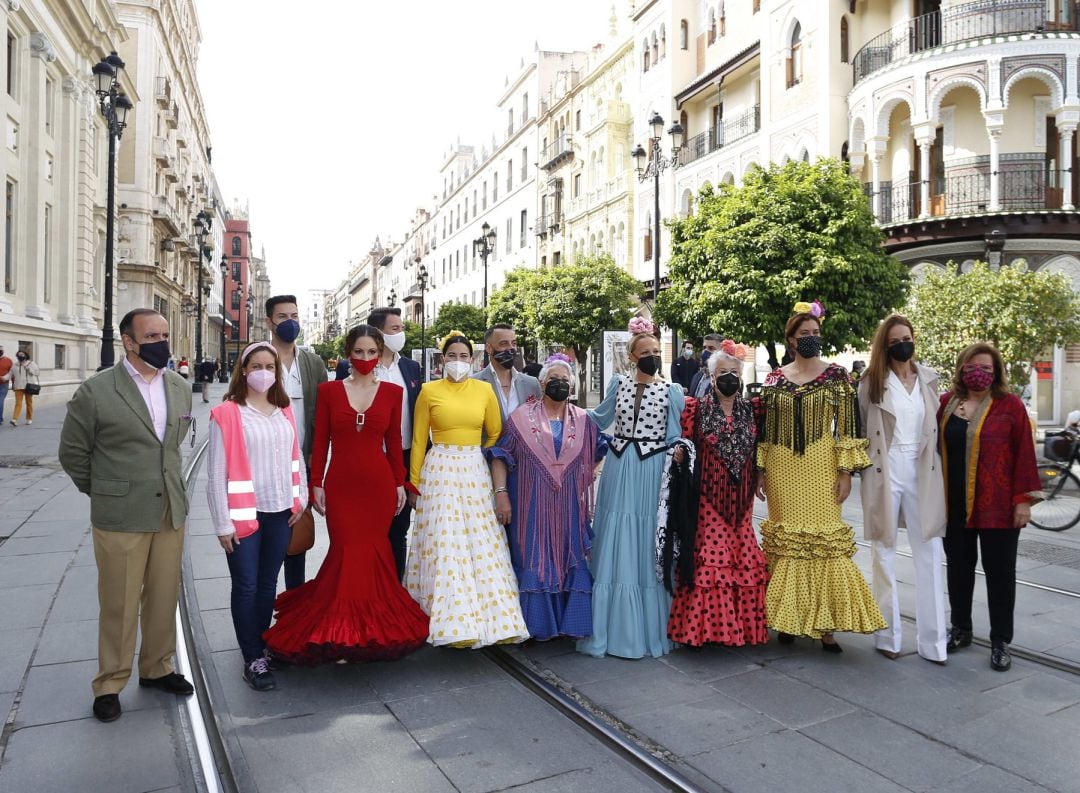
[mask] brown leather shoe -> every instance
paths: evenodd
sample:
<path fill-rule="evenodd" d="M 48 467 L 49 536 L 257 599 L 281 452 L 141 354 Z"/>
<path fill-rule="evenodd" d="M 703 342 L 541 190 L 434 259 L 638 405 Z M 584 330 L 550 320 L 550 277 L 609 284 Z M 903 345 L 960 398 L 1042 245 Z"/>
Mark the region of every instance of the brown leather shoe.
<path fill-rule="evenodd" d="M 118 694 L 107 694 L 96 697 L 93 704 L 93 712 L 95 717 L 102 722 L 111 722 L 116 720 L 121 716 L 122 712 Z"/>

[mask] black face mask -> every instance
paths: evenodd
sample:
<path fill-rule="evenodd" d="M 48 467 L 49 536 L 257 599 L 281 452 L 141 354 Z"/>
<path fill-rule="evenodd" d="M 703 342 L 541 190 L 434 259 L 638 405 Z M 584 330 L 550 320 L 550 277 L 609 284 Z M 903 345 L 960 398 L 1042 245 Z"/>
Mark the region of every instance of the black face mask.
<path fill-rule="evenodd" d="M 822 340 L 820 336 L 803 336 L 796 339 L 796 349 L 800 357 L 809 359 L 817 357 L 820 354 L 822 346 Z"/>
<path fill-rule="evenodd" d="M 506 369 L 509 369 L 513 367 L 516 355 L 516 350 L 504 350 L 494 353 L 491 357 L 501 366 Z"/>
<path fill-rule="evenodd" d="M 170 357 L 169 340 L 161 340 L 156 342 L 140 344 L 137 353 L 138 357 L 155 369 L 164 369 L 167 365 Z"/>
<path fill-rule="evenodd" d="M 902 363 L 908 361 L 913 357 L 915 348 L 914 341 L 901 341 L 891 345 L 887 348 L 888 356 L 892 359 Z"/>
<path fill-rule="evenodd" d="M 557 402 L 562 402 L 567 400 L 570 394 L 571 387 L 569 381 L 557 380 L 549 380 L 546 385 L 544 392 L 547 397 Z"/>
<path fill-rule="evenodd" d="M 731 373 L 725 373 L 716 377 L 715 382 L 717 390 L 725 397 L 729 397 L 737 393 L 741 388 L 741 384 L 738 375 Z"/>
<path fill-rule="evenodd" d="M 640 371 L 649 376 L 655 375 L 659 370 L 661 366 L 661 358 L 658 356 L 643 356 L 637 360 L 637 367 Z"/>

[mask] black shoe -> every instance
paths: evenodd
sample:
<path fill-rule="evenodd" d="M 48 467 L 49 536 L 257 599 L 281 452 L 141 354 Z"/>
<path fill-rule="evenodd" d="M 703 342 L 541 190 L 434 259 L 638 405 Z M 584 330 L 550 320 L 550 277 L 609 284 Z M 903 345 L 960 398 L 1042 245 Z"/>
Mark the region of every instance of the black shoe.
<path fill-rule="evenodd" d="M 270 672 L 268 663 L 265 657 L 260 657 L 244 665 L 242 676 L 250 687 L 257 691 L 267 691 L 276 687 L 276 682 L 272 673 Z"/>
<path fill-rule="evenodd" d="M 796 636 L 792 634 L 783 632 L 777 632 L 777 639 L 780 644 L 788 645 L 794 643 Z"/>
<path fill-rule="evenodd" d="M 954 626 L 950 628 L 947 641 L 946 650 L 950 653 L 969 646 L 972 642 L 973 636 L 973 632 L 970 630 L 962 629 Z"/>
<path fill-rule="evenodd" d="M 992 642 L 991 661 L 991 667 L 996 671 L 1006 671 L 1010 669 L 1012 661 L 1008 643 L 999 641 Z"/>
<path fill-rule="evenodd" d="M 829 653 L 835 654 L 839 654 L 843 652 L 842 647 L 834 640 L 830 643 L 826 643 L 823 638 L 821 641 L 822 650 Z"/>
<path fill-rule="evenodd" d="M 143 687 L 151 687 L 160 689 L 169 693 L 186 696 L 194 694 L 194 689 L 190 682 L 185 679 L 182 675 L 174 672 L 155 678 L 146 678 L 140 677 L 139 681 L 139 685 Z"/>
<path fill-rule="evenodd" d="M 111 722 L 117 720 L 121 715 L 122 711 L 118 694 L 107 694 L 96 697 L 93 704 L 93 712 L 95 717 L 102 722 Z"/>

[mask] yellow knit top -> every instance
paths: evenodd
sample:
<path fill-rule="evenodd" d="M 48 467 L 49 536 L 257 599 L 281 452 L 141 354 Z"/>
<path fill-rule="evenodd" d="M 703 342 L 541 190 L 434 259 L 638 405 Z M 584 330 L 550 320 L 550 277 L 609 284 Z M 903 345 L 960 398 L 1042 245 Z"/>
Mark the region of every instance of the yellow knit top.
<path fill-rule="evenodd" d="M 498 398 L 490 383 L 468 377 L 464 382 L 457 383 L 444 379 L 424 384 L 416 401 L 413 419 L 413 437 L 410 464 L 410 481 L 417 486 L 419 482 L 430 431 L 432 443 L 465 446 L 481 446 L 482 433 L 486 433 L 485 447 L 493 446 L 498 440 L 502 427 Z"/>

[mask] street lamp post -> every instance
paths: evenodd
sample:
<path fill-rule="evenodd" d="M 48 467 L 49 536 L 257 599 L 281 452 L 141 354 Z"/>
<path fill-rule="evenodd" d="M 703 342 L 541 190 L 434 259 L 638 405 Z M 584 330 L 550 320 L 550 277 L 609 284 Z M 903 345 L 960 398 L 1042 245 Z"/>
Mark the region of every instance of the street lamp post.
<path fill-rule="evenodd" d="M 226 316 L 228 273 L 229 269 L 227 256 L 223 253 L 220 264 L 220 269 L 222 276 L 222 307 L 221 330 L 221 373 L 224 375 L 228 370 L 225 326 Z"/>
<path fill-rule="evenodd" d="M 397 298 L 396 291 L 392 288 L 388 297 L 388 306 L 392 308 L 395 307 L 396 302 Z"/>
<path fill-rule="evenodd" d="M 120 88 L 119 81 L 125 65 L 115 51 L 93 67 L 100 112 L 106 120 L 108 136 L 108 158 L 106 240 L 104 286 L 103 323 L 99 370 L 114 366 L 115 356 L 113 327 L 114 279 L 114 235 L 116 147 L 126 125 L 126 115 L 134 106 Z"/>
<path fill-rule="evenodd" d="M 236 358 L 238 361 L 240 354 L 240 317 L 241 313 L 240 308 L 243 291 L 239 284 L 234 289 L 232 295 L 237 306 L 236 337 Z"/>
<path fill-rule="evenodd" d="M 483 293 L 483 307 L 486 311 L 488 302 L 488 257 L 494 252 L 497 237 L 495 229 L 494 231 L 486 221 L 482 226 L 482 236 L 474 240 L 474 253 L 482 257 L 484 278 Z"/>
<path fill-rule="evenodd" d="M 632 153 L 636 163 L 636 170 L 641 184 L 651 177 L 654 181 L 654 211 L 653 246 L 654 276 L 653 291 L 654 311 L 660 288 L 660 232 L 661 228 L 660 215 L 660 174 L 670 166 L 677 167 L 684 131 L 680 123 L 675 122 L 668 131 L 673 141 L 671 160 L 664 157 L 661 144 L 664 122 L 660 114 L 655 112 L 649 121 L 651 131 L 650 146 L 651 158 L 646 166 L 646 159 L 650 154 L 639 144 Z"/>
<path fill-rule="evenodd" d="M 426 336 L 426 300 L 425 295 L 428 284 L 428 272 L 425 265 L 420 264 L 417 274 L 417 281 L 421 294 L 421 324 L 422 380 L 426 383 L 428 376 L 428 362 Z"/>
<path fill-rule="evenodd" d="M 198 251 L 197 261 L 198 265 L 196 319 L 195 340 L 195 356 L 197 365 L 203 361 L 202 331 L 203 311 L 203 268 L 202 255 L 206 256 L 209 263 L 211 250 L 206 244 L 206 239 L 210 232 L 212 225 L 212 217 L 204 211 L 200 211 L 194 222 L 194 228 Z"/>

